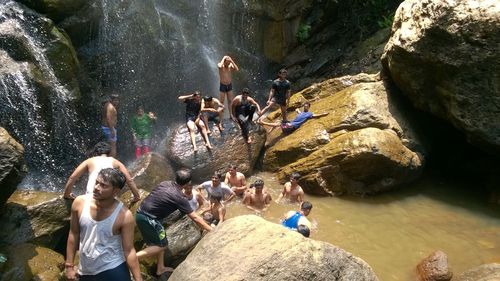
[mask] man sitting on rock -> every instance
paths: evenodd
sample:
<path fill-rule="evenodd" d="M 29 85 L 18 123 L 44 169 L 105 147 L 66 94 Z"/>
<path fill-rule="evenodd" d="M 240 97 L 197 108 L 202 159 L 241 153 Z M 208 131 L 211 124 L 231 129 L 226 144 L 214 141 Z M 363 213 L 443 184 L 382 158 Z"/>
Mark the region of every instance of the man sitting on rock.
<path fill-rule="evenodd" d="M 288 198 L 291 203 L 293 203 L 297 202 L 302 203 L 304 198 L 304 192 L 300 185 L 298 183 L 299 177 L 300 179 L 300 174 L 295 172 L 290 177 L 290 181 L 285 183 L 284 187 L 277 200 L 276 199 L 276 203 L 280 203 L 279 202 L 283 197 Z"/>
<path fill-rule="evenodd" d="M 264 181 L 259 179 L 253 183 L 254 190 L 250 192 L 245 193 L 243 200 L 243 204 L 249 208 L 257 212 L 265 211 L 269 206 L 272 200 L 271 195 L 264 190 Z"/>
<path fill-rule="evenodd" d="M 317 118 L 322 117 L 328 115 L 328 112 L 323 113 L 319 114 L 314 114 L 309 111 L 311 103 L 307 102 L 303 104 L 303 109 L 302 113 L 298 108 L 296 110 L 298 114 L 295 119 L 290 122 L 267 122 L 259 119 L 258 123 L 264 126 L 269 126 L 272 128 L 268 130 L 265 130 L 269 133 L 277 127 L 281 127 L 283 134 L 290 134 L 304 124 L 308 120 L 312 118 Z"/>
<path fill-rule="evenodd" d="M 253 121 L 254 113 L 261 114 L 259 105 L 254 99 L 249 96 L 250 92 L 249 88 L 244 88 L 241 93 L 241 95 L 236 96 L 233 100 L 230 106 L 230 111 L 231 119 L 239 124 L 241 129 L 243 138 L 248 144 L 252 143 L 252 139 L 249 135 L 250 125 Z"/>
<path fill-rule="evenodd" d="M 306 217 L 309 215 L 312 208 L 313 207 L 311 203 L 305 200 L 300 207 L 300 211 L 289 211 L 285 216 L 281 223 L 284 226 L 292 230 L 298 231 L 299 227 L 301 229 L 300 233 L 304 235 L 310 231 L 311 227 L 311 223 Z M 310 236 L 308 233 L 306 237 Z M 306 228 L 302 227 L 300 226 L 308 227 Z"/>

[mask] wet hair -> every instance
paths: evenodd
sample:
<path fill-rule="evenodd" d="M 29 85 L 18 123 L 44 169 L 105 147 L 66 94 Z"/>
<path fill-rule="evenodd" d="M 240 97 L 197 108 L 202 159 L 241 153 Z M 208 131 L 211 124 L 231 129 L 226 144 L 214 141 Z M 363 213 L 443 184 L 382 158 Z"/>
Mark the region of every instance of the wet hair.
<path fill-rule="evenodd" d="M 233 169 L 237 170 L 237 165 L 232 163 L 228 165 L 228 167 L 229 169 Z"/>
<path fill-rule="evenodd" d="M 250 89 L 248 88 L 243 88 L 241 92 L 242 94 L 246 94 L 249 95 L 250 93 Z"/>
<path fill-rule="evenodd" d="M 198 96 L 200 96 L 200 92 L 198 91 L 194 91 L 192 94 L 193 97 Z"/>
<path fill-rule="evenodd" d="M 308 105 L 310 107 L 311 106 L 310 102 L 305 102 L 303 105 L 303 106 Z"/>
<path fill-rule="evenodd" d="M 202 216 L 204 221 L 208 224 L 211 224 L 212 223 L 214 219 L 213 214 L 207 211 L 208 212 L 204 212 Z"/>
<path fill-rule="evenodd" d="M 264 181 L 262 179 L 258 179 L 254 181 L 253 186 L 255 187 L 259 186 L 263 187 L 264 185 Z"/>
<path fill-rule="evenodd" d="M 297 232 L 301 234 L 305 237 L 309 237 L 310 235 L 310 231 L 309 227 L 308 227 L 305 225 L 298 225 L 297 228 Z"/>
<path fill-rule="evenodd" d="M 124 187 L 126 180 L 125 176 L 119 169 L 113 168 L 106 168 L 101 170 L 98 174 L 98 176 L 101 176 L 103 180 L 110 183 L 113 188 L 117 188 L 121 189 Z"/>
<path fill-rule="evenodd" d="M 104 154 L 109 155 L 109 154 L 111 151 L 111 147 L 109 143 L 104 141 L 101 141 L 94 146 L 93 152 L 94 156 L 96 156 Z"/>
<path fill-rule="evenodd" d="M 110 100 L 119 99 L 119 95 L 115 93 L 110 95 Z"/>
<path fill-rule="evenodd" d="M 204 96 L 203 99 L 205 102 L 211 102 L 213 99 L 213 97 L 211 96 Z"/>
<path fill-rule="evenodd" d="M 177 170 L 175 174 L 176 175 L 175 179 L 176 183 L 182 186 L 190 182 L 191 180 L 191 171 L 188 169 L 179 169 L 181 170 Z"/>
<path fill-rule="evenodd" d="M 304 201 L 301 205 L 301 210 L 311 210 L 313 206 L 309 201 Z"/>
<path fill-rule="evenodd" d="M 139 104 L 136 108 L 136 111 L 138 111 L 142 109 L 143 110 L 144 110 L 144 106 L 140 105 Z"/>
<path fill-rule="evenodd" d="M 301 176 L 299 173 L 295 172 L 291 174 L 290 178 L 294 178 L 292 179 L 298 180 Z"/>
<path fill-rule="evenodd" d="M 287 71 L 285 68 L 281 68 L 283 69 L 280 69 L 278 73 L 281 74 L 285 73 L 286 75 Z"/>
<path fill-rule="evenodd" d="M 214 177 L 215 177 L 219 179 L 220 180 L 222 180 L 223 174 L 219 171 L 215 171 L 213 175 L 211 176 Z"/>

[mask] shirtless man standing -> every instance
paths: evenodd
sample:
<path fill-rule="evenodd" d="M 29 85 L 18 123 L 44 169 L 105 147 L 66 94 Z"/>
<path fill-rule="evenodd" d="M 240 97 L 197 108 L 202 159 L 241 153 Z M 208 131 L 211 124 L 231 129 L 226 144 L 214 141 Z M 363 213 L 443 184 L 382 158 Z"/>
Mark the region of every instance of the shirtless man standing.
<path fill-rule="evenodd" d="M 299 177 L 300 179 L 300 174 L 295 172 L 290 177 L 290 181 L 285 183 L 283 190 L 276 201 L 277 204 L 284 197 L 289 199 L 291 203 L 293 203 L 297 202 L 302 203 L 304 198 L 304 192 L 300 185 L 298 183 Z"/>
<path fill-rule="evenodd" d="M 230 106 L 233 99 L 232 84 L 232 71 L 238 71 L 239 69 L 238 67 L 231 57 L 226 55 L 222 59 L 218 64 L 219 75 L 220 79 L 220 100 L 223 106 L 224 105 L 227 94 L 228 106 Z"/>
<path fill-rule="evenodd" d="M 237 196 L 242 197 L 247 189 L 246 184 L 246 179 L 243 173 L 237 172 L 237 166 L 233 164 L 229 164 L 229 171 L 226 173 L 224 182 L 229 186 L 230 186 L 233 191 Z"/>
<path fill-rule="evenodd" d="M 109 156 L 116 157 L 117 151 L 116 143 L 117 141 L 117 132 L 116 128 L 117 122 L 117 112 L 116 107 L 118 106 L 119 98 L 118 94 L 112 94 L 109 99 L 104 105 L 102 111 L 102 125 L 101 129 L 106 138 L 106 140 L 110 143 L 111 147 L 111 151 Z"/>
<path fill-rule="evenodd" d="M 254 187 L 254 191 L 245 193 L 245 196 L 243 200 L 243 204 L 247 206 L 250 209 L 258 212 L 265 211 L 269 206 L 272 200 L 271 195 L 267 191 L 263 191 L 264 187 L 264 181 L 260 180 L 256 180 L 253 185 Z"/>

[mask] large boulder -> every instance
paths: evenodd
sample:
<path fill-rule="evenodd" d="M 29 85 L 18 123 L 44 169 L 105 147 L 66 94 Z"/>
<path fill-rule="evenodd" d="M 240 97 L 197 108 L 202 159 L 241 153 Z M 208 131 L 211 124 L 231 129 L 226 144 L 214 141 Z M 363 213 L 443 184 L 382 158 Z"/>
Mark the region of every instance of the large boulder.
<path fill-rule="evenodd" d="M 19 281 L 30 281 L 34 280 L 41 281 L 51 281 L 66 280 L 61 273 L 64 268 L 64 256 L 50 249 L 27 243 L 14 246 L 11 246 L 6 249 L 5 256 L 7 260 L 0 275 L 0 281 L 7 281 L 14 280 Z"/>
<path fill-rule="evenodd" d="M 0 207 L 2 206 L 16 189 L 18 183 L 20 182 L 26 171 L 23 158 L 24 150 L 23 146 L 14 140 L 4 128 L 0 127 Z"/>
<path fill-rule="evenodd" d="M 63 199 L 61 194 L 48 192 L 36 191 L 16 191 L 9 199 L 3 208 L 0 218 L 0 239 L 1 243 L 14 245 L 26 242 L 53 248 L 61 242 L 67 234 L 69 229 L 69 225 L 71 202 Z"/>
<path fill-rule="evenodd" d="M 167 180 L 174 180 L 175 178 L 174 172 L 167 159 L 163 156 L 157 153 L 152 152 L 145 155 L 134 162 L 132 166 L 129 170 L 132 177 L 134 181 L 138 188 L 146 190 L 150 192 L 154 188 L 160 183 Z"/>
<path fill-rule="evenodd" d="M 486 264 L 476 267 L 465 272 L 457 276 L 453 281 L 496 281 L 500 280 L 500 264 L 496 263 L 492 263 L 490 264 Z"/>
<path fill-rule="evenodd" d="M 285 181 L 292 172 L 298 172 L 303 176 L 300 181 L 301 186 L 309 193 L 318 194 L 336 194 L 347 193 L 361 195 L 385 191 L 416 179 L 422 172 L 425 150 L 415 131 L 411 126 L 408 118 L 399 107 L 399 103 L 393 100 L 390 85 L 383 81 L 353 84 L 352 76 L 345 79 L 330 80 L 306 89 L 296 95 L 290 103 L 294 106 L 297 100 L 299 104 L 307 100 L 312 101 L 311 111 L 315 113 L 330 112 L 327 116 L 308 121 L 291 135 L 275 137 L 271 135 L 270 147 L 264 157 L 264 168 L 278 173 L 280 180 Z"/>
<path fill-rule="evenodd" d="M 230 219 L 221 224 L 212 232 L 207 234 L 187 257 L 185 261 L 176 268 L 169 280 L 175 281 L 180 280 L 340 280 L 361 281 L 378 280 L 374 272 L 366 262 L 335 246 L 327 243 L 306 238 L 296 232 L 287 229 L 280 225 L 269 222 L 255 215 L 247 215 Z"/>
<path fill-rule="evenodd" d="M 225 129 L 221 135 L 215 128 L 210 138 L 213 149 L 210 151 L 205 148 L 200 132 L 196 134 L 196 140 L 199 150 L 195 153 L 192 148 L 190 137 L 186 125 L 181 125 L 177 127 L 170 141 L 167 143 L 168 157 L 177 167 L 187 167 L 192 169 L 192 174 L 194 182 L 200 182 L 206 180 L 217 170 L 226 170 L 229 163 L 233 163 L 237 165 L 239 171 L 247 175 L 251 174 L 254 168 L 261 151 L 264 146 L 266 137 L 265 130 L 259 126 L 254 126 L 250 131 L 250 135 L 253 139 L 253 144 L 247 144 L 241 135 L 241 131 L 238 125 L 229 121 L 224 125 Z"/>
<path fill-rule="evenodd" d="M 500 53 L 498 49 L 500 42 L 500 8 L 496 1 L 407 0 L 401 4 L 396 13 L 392 29 L 392 34 L 382 58 L 383 65 L 399 88 L 411 99 L 416 106 L 449 121 L 457 128 L 466 133 L 470 142 L 492 153 L 500 154 L 500 125 L 498 121 L 500 102 L 500 78 Z"/>

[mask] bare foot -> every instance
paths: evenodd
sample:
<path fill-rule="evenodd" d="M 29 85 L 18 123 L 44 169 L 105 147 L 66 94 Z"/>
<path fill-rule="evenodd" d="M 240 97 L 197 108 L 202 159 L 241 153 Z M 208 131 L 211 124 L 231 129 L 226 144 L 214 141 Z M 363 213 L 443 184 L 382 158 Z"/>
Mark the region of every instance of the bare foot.
<path fill-rule="evenodd" d="M 247 143 L 250 144 L 252 143 L 252 138 L 249 136 L 247 140 Z"/>
<path fill-rule="evenodd" d="M 206 144 L 206 148 L 209 150 L 213 149 L 211 148 L 213 147 L 209 144 Z"/>
<path fill-rule="evenodd" d="M 208 135 L 212 134 L 212 131 L 208 130 L 207 129 L 207 133 Z"/>
<path fill-rule="evenodd" d="M 194 152 L 197 152 L 198 150 L 197 146 L 196 148 L 195 146 L 193 149 Z"/>
<path fill-rule="evenodd" d="M 173 268 L 169 267 L 165 267 L 159 271 L 156 272 L 156 275 L 159 276 L 167 272 L 173 272 L 174 270 Z"/>
<path fill-rule="evenodd" d="M 223 132 L 224 130 L 225 129 L 221 126 L 223 125 L 219 125 L 218 127 L 220 132 Z"/>

